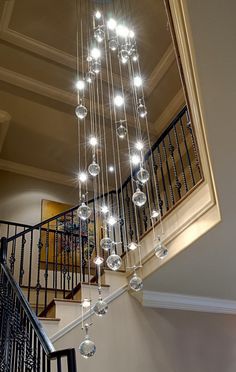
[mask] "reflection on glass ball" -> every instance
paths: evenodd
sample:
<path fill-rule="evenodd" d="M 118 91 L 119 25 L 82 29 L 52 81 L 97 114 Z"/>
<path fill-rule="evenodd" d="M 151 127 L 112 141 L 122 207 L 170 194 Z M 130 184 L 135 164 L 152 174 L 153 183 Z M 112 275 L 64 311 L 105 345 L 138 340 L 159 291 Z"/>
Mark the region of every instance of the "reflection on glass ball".
<path fill-rule="evenodd" d="M 137 109 L 138 113 L 138 114 L 141 118 L 145 118 L 147 114 L 147 111 L 145 105 L 144 105 L 140 102 Z"/>
<path fill-rule="evenodd" d="M 87 115 L 87 108 L 80 103 L 81 104 L 77 106 L 75 110 L 76 116 L 80 119 L 84 119 Z"/>
<path fill-rule="evenodd" d="M 167 248 L 159 238 L 158 242 L 154 248 L 154 252 L 157 258 L 162 260 L 163 259 L 168 255 L 168 250 Z"/>
<path fill-rule="evenodd" d="M 82 356 L 87 359 L 87 358 L 91 357 L 95 354 L 96 350 L 96 347 L 93 341 L 90 340 L 88 335 L 86 335 L 84 341 L 82 341 L 79 347 L 79 351 Z"/>
<path fill-rule="evenodd" d="M 92 212 L 90 208 L 83 202 L 81 206 L 78 208 L 77 213 L 78 217 L 83 220 L 85 220 L 89 218 Z"/>
<path fill-rule="evenodd" d="M 135 49 L 132 54 L 132 58 L 133 62 L 137 62 L 139 57 L 137 52 Z"/>
<path fill-rule="evenodd" d="M 98 43 L 100 43 L 104 40 L 105 36 L 104 30 L 100 27 L 98 27 L 94 32 L 94 37 Z"/>
<path fill-rule="evenodd" d="M 100 170 L 100 166 L 94 161 L 88 166 L 88 171 L 91 176 L 95 177 L 99 174 Z"/>
<path fill-rule="evenodd" d="M 126 127 L 121 124 L 120 125 L 117 129 L 117 131 L 116 129 L 118 137 L 122 139 L 126 136 L 127 132 L 127 131 Z"/>
<path fill-rule="evenodd" d="M 92 70 L 95 74 L 99 74 L 97 73 L 101 72 L 101 65 L 100 61 L 94 61 L 92 65 Z"/>
<path fill-rule="evenodd" d="M 95 73 L 92 71 L 88 71 L 86 75 L 86 79 L 87 83 L 91 84 L 95 79 Z"/>
<path fill-rule="evenodd" d="M 138 188 L 134 194 L 133 193 L 132 199 L 133 203 L 137 206 L 139 207 L 143 206 L 146 202 L 147 199 L 145 194 Z"/>
<path fill-rule="evenodd" d="M 135 272 L 130 280 L 129 284 L 131 289 L 132 289 L 137 292 L 141 290 L 142 290 L 143 286 L 143 283 L 141 278 L 140 277 L 139 278 Z"/>
<path fill-rule="evenodd" d="M 145 184 L 149 179 L 149 174 L 147 170 L 143 168 L 142 168 L 138 171 L 137 175 L 137 179 L 143 184 Z"/>
<path fill-rule="evenodd" d="M 131 56 L 132 55 L 134 51 L 134 47 L 133 44 L 129 43 L 126 43 L 125 48 L 127 51 L 129 56 Z"/>
<path fill-rule="evenodd" d="M 97 316 L 101 317 L 106 314 L 108 310 L 108 306 L 106 302 L 100 298 L 95 304 L 93 308 L 94 311 Z"/>
<path fill-rule="evenodd" d="M 138 244 L 134 242 L 132 242 L 128 245 L 128 249 L 132 251 L 136 250 L 138 248 Z"/>
<path fill-rule="evenodd" d="M 106 262 L 107 264 L 107 265 L 110 269 L 114 271 L 118 270 L 121 266 L 122 262 L 121 257 L 114 252 L 107 258 Z"/>
<path fill-rule="evenodd" d="M 116 51 L 118 47 L 118 43 L 117 39 L 111 39 L 109 42 L 109 47 L 112 51 Z"/>
<path fill-rule="evenodd" d="M 102 239 L 101 239 L 100 243 L 100 247 L 106 251 L 107 251 L 112 248 L 113 243 L 111 238 L 107 237 L 106 237 Z"/>
<path fill-rule="evenodd" d="M 129 58 L 129 53 L 127 49 L 123 48 L 122 48 L 119 54 L 120 61 L 124 64 L 126 64 L 128 62 Z"/>

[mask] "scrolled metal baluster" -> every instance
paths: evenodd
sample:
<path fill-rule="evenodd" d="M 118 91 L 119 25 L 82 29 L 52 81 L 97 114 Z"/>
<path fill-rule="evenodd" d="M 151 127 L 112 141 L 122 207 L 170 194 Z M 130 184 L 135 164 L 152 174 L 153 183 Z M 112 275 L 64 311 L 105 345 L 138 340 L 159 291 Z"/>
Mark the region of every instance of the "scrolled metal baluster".
<path fill-rule="evenodd" d="M 24 256 L 25 246 L 26 242 L 25 235 L 22 235 L 21 246 L 20 264 L 19 280 L 19 284 L 21 287 L 22 283 L 24 274 Z"/>
<path fill-rule="evenodd" d="M 175 161 L 174 153 L 175 149 L 174 145 L 172 143 L 171 139 L 170 132 L 168 134 L 168 138 L 169 144 L 168 146 L 170 155 L 171 157 L 172 163 L 174 174 L 175 181 L 175 185 L 178 195 L 179 200 L 181 197 L 181 191 L 182 185 L 180 181 L 179 180 L 177 169 Z"/>
<path fill-rule="evenodd" d="M 162 147 L 164 155 L 164 159 L 166 166 L 168 178 L 169 189 L 170 193 L 172 206 L 174 206 L 175 202 L 174 194 L 173 190 L 171 176 L 168 161 L 167 153 L 166 148 L 165 139 L 163 139 L 162 143 Z"/>
<path fill-rule="evenodd" d="M 12 244 L 12 249 L 11 254 L 9 260 L 10 265 L 10 269 L 13 275 L 14 273 L 15 258 L 16 244 L 16 239 L 13 239 Z M 15 235 L 17 234 L 17 226 L 15 226 L 14 236 Z"/>

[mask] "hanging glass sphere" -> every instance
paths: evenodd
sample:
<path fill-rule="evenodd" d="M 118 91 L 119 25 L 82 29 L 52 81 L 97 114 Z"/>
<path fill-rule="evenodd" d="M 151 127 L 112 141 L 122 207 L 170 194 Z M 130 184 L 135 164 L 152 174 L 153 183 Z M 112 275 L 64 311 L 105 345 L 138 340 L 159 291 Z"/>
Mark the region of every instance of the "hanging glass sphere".
<path fill-rule="evenodd" d="M 88 167 L 88 171 L 91 176 L 96 177 L 100 172 L 100 167 L 94 160 Z"/>
<path fill-rule="evenodd" d="M 119 138 L 123 139 L 126 135 L 127 134 L 127 130 L 125 126 L 121 124 L 120 125 L 117 129 L 116 131 Z"/>
<path fill-rule="evenodd" d="M 104 237 L 106 238 L 101 239 L 100 243 L 100 247 L 106 251 L 110 250 L 112 248 L 113 244 L 112 239 L 108 237 Z"/>
<path fill-rule="evenodd" d="M 100 43 L 104 40 L 105 36 L 105 33 L 103 29 L 99 26 L 94 32 L 94 37 L 98 43 Z"/>
<path fill-rule="evenodd" d="M 133 194 L 132 199 L 133 203 L 137 206 L 139 207 L 143 206 L 146 202 L 147 199 L 145 194 L 138 188 L 137 188 L 136 192 Z"/>
<path fill-rule="evenodd" d="M 141 101 L 139 101 L 138 108 L 137 107 L 138 114 L 141 118 L 145 118 L 147 114 L 146 106 L 144 104 L 143 105 Z"/>
<path fill-rule="evenodd" d="M 83 220 L 87 220 L 90 216 L 92 212 L 90 208 L 83 202 L 79 208 L 78 207 L 77 213 L 78 217 Z"/>
<path fill-rule="evenodd" d="M 101 71 L 101 65 L 100 61 L 94 61 L 92 64 L 92 71 L 96 74 L 100 73 Z"/>
<path fill-rule="evenodd" d="M 121 267 L 122 261 L 121 257 L 114 252 L 112 252 L 112 254 L 108 257 L 106 261 L 107 265 L 111 270 L 115 271 L 119 269 Z"/>
<path fill-rule="evenodd" d="M 129 58 L 129 54 L 128 50 L 124 47 L 123 46 L 119 53 L 119 58 L 122 63 L 125 64 L 128 62 Z"/>
<path fill-rule="evenodd" d="M 75 110 L 76 116 L 80 119 L 82 120 L 83 119 L 87 116 L 87 109 L 83 104 L 82 106 L 82 102 L 79 103 L 81 104 L 77 106 Z"/>
<path fill-rule="evenodd" d="M 147 170 L 143 168 L 142 168 L 138 171 L 137 176 L 138 181 L 139 181 L 143 184 L 145 184 L 149 179 L 149 174 Z"/>
<path fill-rule="evenodd" d="M 141 290 L 142 290 L 143 286 L 143 283 L 141 278 L 137 276 L 136 272 L 135 272 L 130 280 L 129 284 L 131 289 L 132 289 L 137 292 Z"/>
<path fill-rule="evenodd" d="M 94 342 L 90 340 L 89 336 L 86 334 L 84 341 L 82 341 L 79 347 L 79 351 L 82 356 L 87 359 L 87 358 L 91 357 L 95 354 L 96 350 L 96 347 Z"/>
<path fill-rule="evenodd" d="M 132 54 L 132 60 L 133 62 L 137 62 L 139 57 L 137 52 L 135 49 Z"/>
<path fill-rule="evenodd" d="M 133 56 L 132 55 L 135 50 L 133 44 L 129 43 L 126 43 L 125 48 L 127 51 L 129 56 Z"/>
<path fill-rule="evenodd" d="M 92 71 L 88 71 L 86 75 L 86 82 L 90 84 L 95 80 L 95 73 Z"/>
<path fill-rule="evenodd" d="M 112 51 L 116 51 L 118 47 L 118 43 L 117 39 L 111 39 L 109 42 L 109 47 Z"/>
<path fill-rule="evenodd" d="M 107 312 L 108 310 L 108 306 L 106 302 L 100 298 L 99 298 L 97 302 L 95 304 L 93 308 L 94 311 L 96 315 L 100 317 L 104 316 Z"/>
<path fill-rule="evenodd" d="M 154 248 L 154 252 L 157 258 L 160 259 L 164 259 L 168 254 L 168 250 L 167 248 L 163 243 L 159 237 L 158 240 L 158 241 Z"/>

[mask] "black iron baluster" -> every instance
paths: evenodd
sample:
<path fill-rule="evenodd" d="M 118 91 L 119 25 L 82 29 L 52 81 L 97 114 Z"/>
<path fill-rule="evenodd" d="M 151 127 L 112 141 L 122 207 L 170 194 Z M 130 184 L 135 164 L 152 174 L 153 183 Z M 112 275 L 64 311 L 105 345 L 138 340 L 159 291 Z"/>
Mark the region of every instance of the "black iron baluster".
<path fill-rule="evenodd" d="M 171 139 L 170 132 L 169 130 L 168 136 L 169 144 L 168 149 L 169 147 L 169 152 L 171 157 L 172 163 L 174 174 L 175 181 L 175 185 L 178 195 L 179 200 L 181 197 L 181 191 L 182 185 L 180 181 L 179 180 L 178 173 L 175 161 L 174 154 L 175 149 L 173 145 Z"/>
<path fill-rule="evenodd" d="M 197 142 L 196 141 L 193 129 L 191 122 L 190 115 L 189 117 L 189 112 L 187 109 L 186 111 L 187 125 L 187 129 L 189 130 L 191 137 L 192 145 L 194 153 L 196 167 L 197 167 L 200 179 L 202 177 L 202 173 L 201 170 L 199 157 L 198 152 Z"/>
<path fill-rule="evenodd" d="M 41 257 L 41 253 L 43 245 L 42 240 L 42 235 L 41 226 L 39 229 L 39 233 L 38 250 L 38 254 L 37 271 L 37 275 L 36 292 L 36 315 L 38 315 L 39 299 L 40 291 L 42 287 L 41 288 L 40 279 L 40 271 Z"/>
<path fill-rule="evenodd" d="M 21 287 L 22 283 L 24 274 L 24 256 L 25 246 L 26 242 L 25 235 L 22 235 L 21 243 L 21 247 L 20 264 L 19 280 L 19 284 Z"/>
<path fill-rule="evenodd" d="M 56 229 L 54 237 L 55 241 L 55 272 L 56 270 L 55 275 L 54 287 L 55 291 L 55 298 L 57 298 L 57 290 L 58 274 L 58 256 L 59 252 L 58 247 L 58 219 L 56 219 Z"/>
<path fill-rule="evenodd" d="M 16 243 L 16 239 L 13 239 L 12 244 L 12 249 L 9 261 L 10 263 L 10 268 L 13 275 L 14 273 L 14 269 L 15 259 Z M 15 235 L 17 234 L 17 226 L 15 226 L 14 236 Z"/>
<path fill-rule="evenodd" d="M 184 182 L 185 192 L 188 192 L 188 188 L 186 176 L 183 162 L 180 146 L 178 135 L 176 127 L 176 123 L 173 127 L 175 140 L 177 146 L 179 157 L 180 162 L 181 166 L 182 176 Z"/>
<path fill-rule="evenodd" d="M 195 179 L 192 168 L 191 160 L 189 151 L 186 139 L 185 132 L 183 126 L 182 118 L 181 117 L 179 121 L 182 135 L 182 136 L 185 147 L 187 157 L 188 161 L 188 166 L 192 182 L 193 187 L 195 184 Z"/>
<path fill-rule="evenodd" d="M 74 252 L 74 233 L 75 229 L 74 222 L 74 216 L 72 211 L 71 213 L 71 221 L 72 227 L 70 237 L 71 255 L 71 266 L 72 264 L 71 271 L 71 286 L 72 292 L 73 294 L 74 284 Z"/>
<path fill-rule="evenodd" d="M 174 206 L 175 202 L 173 189 L 172 184 L 171 176 L 169 166 L 167 154 L 166 149 L 165 140 L 163 137 L 162 145 L 164 157 L 164 159 L 166 166 L 168 179 L 170 195 L 171 197 L 172 206 Z"/>
<path fill-rule="evenodd" d="M 46 233 L 45 250 L 46 259 L 45 270 L 44 276 L 45 280 L 45 285 L 44 302 L 44 309 L 46 309 L 47 305 L 48 287 L 48 278 L 49 274 L 48 274 L 49 256 L 49 231 L 50 227 L 48 222 L 47 227 Z"/>
<path fill-rule="evenodd" d="M 31 285 L 32 268 L 32 259 L 33 243 L 33 229 L 30 233 L 30 246 L 29 263 L 29 269 L 28 286 L 28 298 L 27 296 L 29 303 L 30 301 Z"/>
<path fill-rule="evenodd" d="M 165 202 L 166 211 L 170 210 L 169 209 L 169 201 L 168 199 L 166 187 L 164 173 L 162 163 L 162 159 L 159 146 L 158 145 L 157 150 L 158 157 L 160 170 L 161 172 L 162 184 L 164 192 L 164 196 Z"/>

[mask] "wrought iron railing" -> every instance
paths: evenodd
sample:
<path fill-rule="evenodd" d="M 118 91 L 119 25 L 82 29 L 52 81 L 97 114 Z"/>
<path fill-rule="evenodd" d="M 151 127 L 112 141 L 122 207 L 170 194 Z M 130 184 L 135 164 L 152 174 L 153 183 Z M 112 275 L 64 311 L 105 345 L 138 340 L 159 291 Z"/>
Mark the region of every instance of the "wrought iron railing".
<path fill-rule="evenodd" d="M 37 315 L 46 316 L 48 308 L 55 297 L 73 298 L 80 288 L 82 282 L 96 281 L 96 271 L 95 266 L 89 258 L 95 257 L 97 253 L 96 230 L 101 229 L 101 237 L 103 233 L 102 227 L 96 226 L 93 218 L 88 222 L 81 222 L 77 216 L 77 205 L 69 210 L 55 216 L 32 227 L 25 225 L 9 223 L 0 223 L 6 230 L 1 234 L 7 236 L 8 250 L 7 262 L 11 273 L 19 284 Z M 137 168 L 133 173 L 124 183 L 121 189 L 102 196 L 102 199 L 93 199 L 88 202 L 93 211 L 95 204 L 109 200 L 114 210 L 120 210 L 118 227 L 114 227 L 113 235 L 121 237 L 122 244 L 116 247 L 119 254 L 124 256 L 128 243 L 144 236 L 152 227 L 150 209 L 158 209 L 163 218 L 179 204 L 196 186 L 202 179 L 202 175 L 196 140 L 186 106 L 181 111 L 164 132 L 146 155 L 144 161 L 144 167 L 151 173 L 150 181 L 142 189 L 146 193 L 148 201 L 142 208 L 136 210 L 132 201 L 133 187 L 133 180 L 136 176 Z M 158 223 L 158 219 L 154 222 Z"/>
<path fill-rule="evenodd" d="M 0 251 L 0 325 L 0 372 L 7 372 L 38 371 L 50 372 L 54 362 L 58 372 L 62 371 L 61 367 L 63 359 L 66 359 L 67 367 L 67 372 L 76 372 L 75 349 L 68 349 L 56 351 L 43 329 L 38 319 L 32 310 L 21 289 L 14 279 L 7 265 L 7 239 L 2 237 Z"/>

